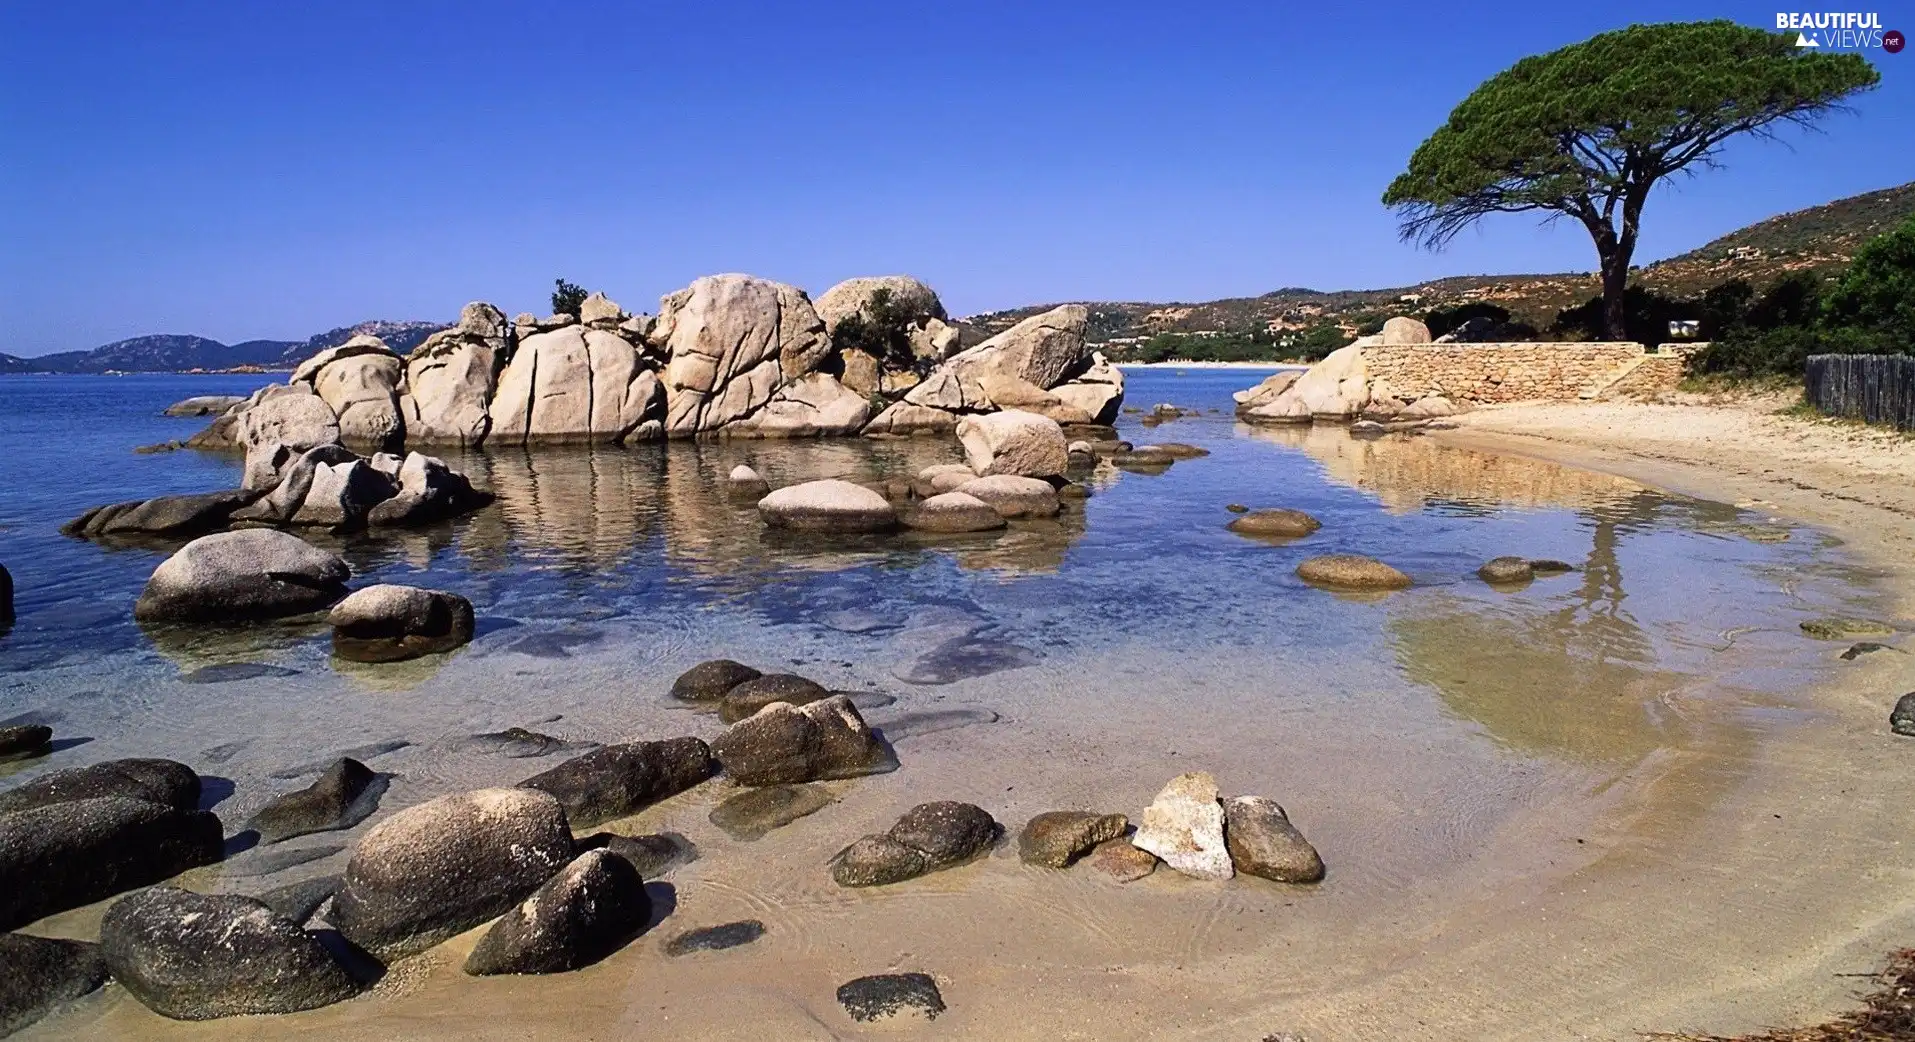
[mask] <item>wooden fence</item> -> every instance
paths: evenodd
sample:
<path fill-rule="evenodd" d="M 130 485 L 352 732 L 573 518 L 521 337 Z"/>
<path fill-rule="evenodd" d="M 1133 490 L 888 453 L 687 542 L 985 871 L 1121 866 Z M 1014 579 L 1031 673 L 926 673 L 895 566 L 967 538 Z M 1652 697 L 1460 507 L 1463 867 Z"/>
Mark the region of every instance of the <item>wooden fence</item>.
<path fill-rule="evenodd" d="M 1829 415 L 1859 418 L 1871 423 L 1887 424 L 1903 430 L 1915 430 L 1915 355 L 1816 355 L 1808 358 L 1805 374 L 1807 400 L 1820 412 Z"/>

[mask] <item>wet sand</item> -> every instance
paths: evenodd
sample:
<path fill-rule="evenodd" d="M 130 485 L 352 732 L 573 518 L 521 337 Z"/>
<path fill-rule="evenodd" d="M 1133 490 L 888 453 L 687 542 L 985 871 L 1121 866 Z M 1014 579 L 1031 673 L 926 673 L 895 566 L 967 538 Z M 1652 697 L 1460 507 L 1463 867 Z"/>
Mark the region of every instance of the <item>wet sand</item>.
<path fill-rule="evenodd" d="M 1238 428 L 1227 436 L 1275 442 L 1391 513 L 1492 503 L 1578 509 L 1594 542 L 1582 571 L 1502 601 L 1446 581 L 1363 604 L 1285 585 L 1293 548 L 1273 548 L 1269 592 L 1321 615 L 1314 642 L 1192 644 L 1166 632 L 1119 643 L 1044 644 L 1037 665 L 907 691 L 868 716 L 893 736 L 904 767 L 893 774 L 830 785 L 840 802 L 747 846 L 730 841 L 704 819 L 730 789 L 711 783 L 612 826 L 621 832 L 682 831 L 705 856 L 669 875 L 671 916 L 632 946 L 587 971 L 547 978 L 469 979 L 458 968 L 477 931 L 396 967 L 371 995 L 309 1014 L 191 1024 L 165 1022 L 115 991 L 21 1038 L 553 1038 L 850 1039 L 874 1037 L 1255 1040 L 1286 1031 L 1312 1039 L 1624 1039 L 1646 1030 L 1737 1030 L 1820 1017 L 1842 1006 L 1860 972 L 1915 933 L 1915 853 L 1900 840 L 1915 785 L 1908 742 L 1886 733 L 1887 703 L 1915 684 L 1907 655 L 1884 651 L 1847 664 L 1792 630 L 1805 611 L 1857 601 L 1908 614 L 1908 574 L 1880 565 L 1883 548 L 1909 536 L 1843 499 L 1819 514 L 1776 498 L 1770 511 L 1827 526 L 1862 555 L 1803 557 L 1804 574 L 1752 572 L 1774 588 L 1739 604 L 1688 594 L 1693 623 L 1647 633 L 1630 623 L 1626 598 L 1683 597 L 1682 559 L 1624 588 L 1610 539 L 1661 501 L 1644 483 L 1730 501 L 1751 496 L 1698 474 L 1665 474 L 1550 446 L 1587 469 L 1563 469 L 1479 431 L 1362 444 L 1335 430 L 1269 433 Z M 666 620 L 613 619 L 591 626 L 593 651 L 566 658 L 481 645 L 394 689 L 370 683 L 347 705 L 310 674 L 276 680 L 273 700 L 224 707 L 229 733 L 300 730 L 336 745 L 398 732 L 420 740 L 372 765 L 401 774 L 409 799 L 523 776 L 550 764 L 456 751 L 446 737 L 516 724 L 595 740 L 717 733 L 718 725 L 659 697 L 677 671 L 711 654 L 790 666 L 837 687 L 899 691 L 893 670 L 950 622 L 934 611 L 873 635 L 818 628 L 802 641 L 708 610 Z M 1321 887 L 1196 883 L 1165 870 L 1130 886 L 1022 865 L 1007 848 L 977 863 L 877 891 L 839 891 L 822 869 L 834 850 L 924 799 L 973 800 L 1013 830 L 1037 812 L 1073 806 L 1138 815 L 1164 780 L 1189 768 L 1214 770 L 1226 791 L 1278 798 L 1331 865 Z M 854 1025 L 832 999 L 836 985 L 856 975 L 923 970 L 937 977 L 950 1011 L 930 1025 Z M 667 958 L 661 947 L 680 931 L 741 918 L 762 919 L 767 936 L 744 949 Z M 233 770 L 239 790 L 219 812 L 237 822 L 278 786 Z M 244 858 L 188 877 L 198 887 L 245 890 Z M 40 923 L 35 932 L 91 936 L 97 907 Z M 1061 603 L 1022 605 L 1026 619 L 1054 610 L 1065 632 L 1083 624 Z M 323 833 L 288 846 L 339 844 Z"/>

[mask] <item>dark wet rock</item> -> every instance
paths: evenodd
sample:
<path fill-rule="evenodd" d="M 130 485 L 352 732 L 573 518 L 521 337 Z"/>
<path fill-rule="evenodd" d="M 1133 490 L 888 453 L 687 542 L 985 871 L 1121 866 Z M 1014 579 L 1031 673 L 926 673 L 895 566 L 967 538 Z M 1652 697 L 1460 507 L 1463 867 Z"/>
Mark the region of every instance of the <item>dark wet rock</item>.
<path fill-rule="evenodd" d="M 1877 620 L 1848 617 L 1826 617 L 1800 622 L 1800 629 L 1807 635 L 1815 639 L 1836 640 L 1872 636 L 1892 636 L 1896 631 L 1891 624 Z"/>
<path fill-rule="evenodd" d="M 1034 651 L 1013 643 L 966 634 L 947 639 L 894 671 L 895 677 L 908 683 L 928 685 L 940 685 L 1037 664 L 1041 657 Z"/>
<path fill-rule="evenodd" d="M 11 929 L 46 916 L 166 879 L 184 870 L 218 861 L 224 852 L 220 820 L 209 812 L 187 810 L 122 795 L 64 801 L 0 815 L 0 930 Z"/>
<path fill-rule="evenodd" d="M 241 622 L 302 614 L 325 608 L 344 596 L 350 570 L 344 560 L 286 533 L 266 528 L 212 534 L 195 539 L 159 565 L 146 585 L 134 609 L 135 618 L 143 622 L 188 623 Z"/>
<path fill-rule="evenodd" d="M 891 769 L 896 765 L 848 698 L 838 695 L 802 706 L 776 702 L 732 726 L 712 743 L 712 752 L 728 776 L 741 785 L 759 786 L 855 777 Z"/>
<path fill-rule="evenodd" d="M 767 787 L 745 790 L 728 798 L 709 813 L 709 821 L 735 840 L 750 842 L 803 817 L 810 815 L 836 802 L 835 797 L 821 787 L 813 785 L 775 785 Z"/>
<path fill-rule="evenodd" d="M 1891 730 L 1898 735 L 1915 737 L 1915 692 L 1900 696 L 1890 715 Z"/>
<path fill-rule="evenodd" d="M 1307 583 L 1334 590 L 1359 591 L 1404 589 L 1413 584 L 1410 577 L 1386 563 L 1362 555 L 1338 554 L 1309 558 L 1296 567 L 1296 575 Z"/>
<path fill-rule="evenodd" d="M 1248 512 L 1233 520 L 1226 526 L 1230 531 L 1250 537 L 1288 539 L 1299 538 L 1312 534 L 1321 528 L 1321 522 L 1311 515 L 1302 511 L 1287 509 L 1261 509 Z"/>
<path fill-rule="evenodd" d="M 0 935 L 0 1038 L 10 1035 L 105 985 L 109 975 L 106 964 L 95 943 L 10 933 Z"/>
<path fill-rule="evenodd" d="M 1164 454 L 1175 460 L 1185 460 L 1205 457 L 1210 455 L 1210 451 L 1197 446 L 1174 442 L 1168 442 L 1138 447 L 1135 452 L 1147 451 Z"/>
<path fill-rule="evenodd" d="M 573 858 L 574 847 L 563 807 L 557 798 L 533 788 L 494 788 L 447 795 L 401 811 L 370 829 L 354 852 L 328 918 L 347 938 L 376 955 L 391 956 L 421 951 L 499 915 L 527 897 Z"/>
<path fill-rule="evenodd" d="M 1240 796 L 1224 800 L 1226 847 L 1237 872 L 1286 883 L 1317 883 L 1324 877 L 1325 869 L 1319 854 L 1289 820 L 1282 807 L 1272 800 L 1255 796 Z"/>
<path fill-rule="evenodd" d="M 190 767 L 172 760 L 149 758 L 132 758 L 106 761 L 86 766 L 56 771 L 0 794 L 0 815 L 65 802 L 111 796 L 129 797 L 184 810 L 198 808 L 202 789 L 199 777 Z"/>
<path fill-rule="evenodd" d="M 572 827 L 583 828 L 632 814 L 653 803 L 683 791 L 709 778 L 715 769 L 710 747 L 701 739 L 686 737 L 662 741 L 627 743 L 602 747 L 567 761 L 522 782 L 520 786 L 549 793 L 561 802 Z"/>
<path fill-rule="evenodd" d="M 297 924 L 303 925 L 343 886 L 343 876 L 329 875 L 291 883 L 259 894 L 257 899 L 281 916 Z"/>
<path fill-rule="evenodd" d="M 793 674 L 769 674 L 742 682 L 729 690 L 720 700 L 719 713 L 721 721 L 730 724 L 749 717 L 766 706 L 776 702 L 803 705 L 831 697 L 832 691 L 813 681 Z"/>
<path fill-rule="evenodd" d="M 1566 562 L 1552 559 L 1532 559 L 1528 562 L 1533 573 L 1538 576 L 1558 575 L 1576 571 L 1574 566 Z"/>
<path fill-rule="evenodd" d="M 579 839 L 577 845 L 579 850 L 606 849 L 630 862 L 643 878 L 653 879 L 666 874 L 676 868 L 697 860 L 700 854 L 695 844 L 681 834 L 670 832 L 633 836 L 601 832 Z"/>
<path fill-rule="evenodd" d="M 1128 472 L 1147 474 L 1161 474 L 1178 460 L 1175 456 L 1150 446 L 1143 446 L 1124 453 L 1115 454 L 1109 457 L 1111 464 Z"/>
<path fill-rule="evenodd" d="M 225 862 L 221 868 L 222 875 L 231 878 L 262 877 L 331 857 L 345 850 L 344 844 L 327 844 L 323 845 L 293 848 L 275 847 L 259 847 Z"/>
<path fill-rule="evenodd" d="M 333 653 L 350 661 L 377 663 L 401 661 L 450 650 L 471 642 L 476 618 L 471 603 L 461 595 L 394 584 L 379 584 L 355 591 L 332 607 L 327 620 L 333 628 Z"/>
<path fill-rule="evenodd" d="M 352 828 L 373 812 L 383 787 L 377 774 L 358 760 L 342 756 L 308 787 L 275 798 L 254 815 L 247 827 L 258 831 L 262 843 L 276 843 L 299 835 Z"/>
<path fill-rule="evenodd" d="M 1884 650 L 1893 650 L 1889 645 L 1873 642 L 1857 642 L 1838 656 L 1843 660 L 1852 661 L 1864 655 Z"/>
<path fill-rule="evenodd" d="M 922 804 L 905 813 L 887 833 L 866 835 L 845 848 L 832 859 L 830 866 L 834 881 L 844 887 L 865 887 L 891 884 L 957 865 L 985 852 L 999 837 L 1002 829 L 988 813 L 973 805 L 950 800 Z"/>
<path fill-rule="evenodd" d="M 352 997 L 361 986 L 332 956 L 316 937 L 255 899 L 232 894 L 212 895 L 159 886 L 115 903 L 101 922 L 100 947 L 114 979 L 146 1007 L 175 1020 L 204 1020 L 236 1015 L 286 1013 L 320 1007 Z"/>
<path fill-rule="evenodd" d="M 1117 883 L 1128 883 L 1152 875 L 1158 863 L 1158 858 L 1150 852 L 1137 847 L 1128 838 L 1115 838 L 1098 845 L 1082 861 L 1092 871 Z"/>
<path fill-rule="evenodd" d="M 664 955 L 677 957 L 698 952 L 719 951 L 742 946 L 759 940 L 766 932 L 764 924 L 757 920 L 744 920 L 683 932 L 674 937 L 664 945 Z"/>
<path fill-rule="evenodd" d="M 324 771 L 342 756 L 364 761 L 410 747 L 414 744 L 406 739 L 395 738 L 360 745 L 340 750 L 325 759 L 309 761 L 273 771 L 269 776 L 278 780 L 289 780 Z"/>
<path fill-rule="evenodd" d="M 452 747 L 459 751 L 494 753 L 507 758 L 538 758 L 559 752 L 579 749 L 598 748 L 597 743 L 575 742 L 520 727 L 512 727 L 501 731 L 474 734 L 457 740 Z"/>
<path fill-rule="evenodd" d="M 227 527 L 236 512 L 252 504 L 261 495 L 257 491 L 222 490 L 207 493 L 171 495 L 104 505 L 92 508 L 62 526 L 62 533 L 71 537 L 91 539 L 115 536 L 150 536 L 170 538 L 191 538 L 219 531 Z"/>
<path fill-rule="evenodd" d="M 649 921 L 652 906 L 641 876 L 628 861 L 607 850 L 588 850 L 581 854 L 516 907 L 506 912 L 481 938 L 463 965 L 467 974 L 478 976 L 504 974 L 544 974 L 570 971 L 597 962 L 637 935 Z"/>
<path fill-rule="evenodd" d="M 212 684 L 297 675 L 299 670 L 263 663 L 241 662 L 237 663 L 220 663 L 204 666 L 181 674 L 178 678 L 181 683 L 202 684 Z"/>
<path fill-rule="evenodd" d="M 1534 568 L 1528 559 L 1514 556 L 1501 556 L 1488 561 L 1477 570 L 1478 577 L 1487 583 L 1502 585 L 1524 583 L 1528 582 L 1534 578 Z"/>
<path fill-rule="evenodd" d="M 1242 515 L 1247 513 L 1251 510 L 1247 505 L 1236 503 L 1226 504 L 1225 509 L 1230 513 Z"/>
<path fill-rule="evenodd" d="M 860 977 L 845 983 L 837 989 L 837 999 L 854 1021 L 870 1022 L 902 1017 L 932 1020 L 947 1010 L 934 979 L 921 972 Z"/>
<path fill-rule="evenodd" d="M 1065 868 L 1099 844 L 1124 835 L 1130 824 L 1122 814 L 1103 815 L 1082 811 L 1053 811 L 1037 815 L 1028 822 L 1018 836 L 1019 856 L 1025 863 L 1059 869 Z"/>
<path fill-rule="evenodd" d="M 672 697 L 686 701 L 705 702 L 717 700 L 739 685 L 763 676 L 760 671 L 732 660 L 721 659 L 703 662 L 686 671 L 675 680 L 671 689 Z"/>
<path fill-rule="evenodd" d="M 40 724 L 23 724 L 0 727 L 0 758 L 20 758 L 41 755 L 48 751 L 53 733 L 50 727 Z"/>
<path fill-rule="evenodd" d="M 865 887 L 887 885 L 912 879 L 931 870 L 924 853 L 883 834 L 871 834 L 860 838 L 839 852 L 830 863 L 831 874 L 837 884 L 844 887 Z"/>

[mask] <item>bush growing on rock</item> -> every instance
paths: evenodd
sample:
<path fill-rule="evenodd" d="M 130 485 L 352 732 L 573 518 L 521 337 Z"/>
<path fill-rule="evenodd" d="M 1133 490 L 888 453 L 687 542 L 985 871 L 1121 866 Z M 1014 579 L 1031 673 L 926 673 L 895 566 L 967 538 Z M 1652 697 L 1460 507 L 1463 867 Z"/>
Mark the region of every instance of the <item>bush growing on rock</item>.
<path fill-rule="evenodd" d="M 578 316 L 584 302 L 589 294 L 584 288 L 563 278 L 557 278 L 555 282 L 555 287 L 550 299 L 553 314 Z"/>

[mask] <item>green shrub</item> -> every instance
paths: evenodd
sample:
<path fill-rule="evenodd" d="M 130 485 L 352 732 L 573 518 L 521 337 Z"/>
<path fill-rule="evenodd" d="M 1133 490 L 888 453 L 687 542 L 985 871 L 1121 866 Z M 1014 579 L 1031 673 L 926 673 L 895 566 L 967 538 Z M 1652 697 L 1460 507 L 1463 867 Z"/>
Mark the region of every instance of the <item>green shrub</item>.
<path fill-rule="evenodd" d="M 589 294 L 580 286 L 560 278 L 555 280 L 555 289 L 551 296 L 551 305 L 554 314 L 578 316 L 583 303 Z"/>

